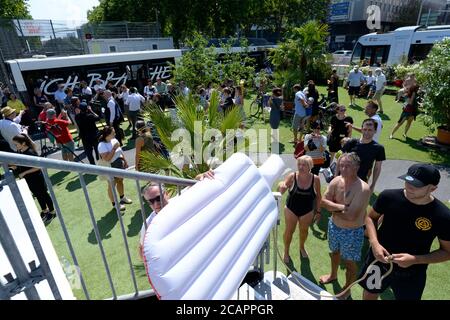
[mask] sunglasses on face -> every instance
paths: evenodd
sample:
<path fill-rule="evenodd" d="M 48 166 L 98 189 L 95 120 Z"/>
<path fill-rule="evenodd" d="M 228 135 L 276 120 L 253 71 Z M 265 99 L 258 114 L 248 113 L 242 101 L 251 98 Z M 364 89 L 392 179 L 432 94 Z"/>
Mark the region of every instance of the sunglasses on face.
<path fill-rule="evenodd" d="M 337 111 L 344 112 L 347 110 L 345 109 L 340 109 Z"/>
<path fill-rule="evenodd" d="M 160 195 L 158 195 L 155 197 L 150 199 L 146 199 L 147 202 L 151 204 L 154 204 L 156 202 L 161 202 L 160 199 Z"/>

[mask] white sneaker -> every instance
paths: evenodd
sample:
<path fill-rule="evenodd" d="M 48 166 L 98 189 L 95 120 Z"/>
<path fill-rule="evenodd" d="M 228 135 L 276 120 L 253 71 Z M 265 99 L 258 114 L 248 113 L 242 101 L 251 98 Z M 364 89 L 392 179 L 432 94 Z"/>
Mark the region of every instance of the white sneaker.
<path fill-rule="evenodd" d="M 128 198 L 125 196 L 122 198 L 121 197 L 120 204 L 132 204 L 132 200 Z"/>

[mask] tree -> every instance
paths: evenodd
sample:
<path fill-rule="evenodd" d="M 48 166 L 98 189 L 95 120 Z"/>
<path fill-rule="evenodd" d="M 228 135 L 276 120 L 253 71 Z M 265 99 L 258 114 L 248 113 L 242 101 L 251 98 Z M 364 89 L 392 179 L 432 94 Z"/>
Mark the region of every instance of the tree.
<path fill-rule="evenodd" d="M 281 35 L 283 31 L 312 19 L 324 22 L 326 18 L 330 0 L 236 0 L 220 1 L 198 0 L 169 0 L 150 2 L 143 0 L 100 0 L 100 4 L 88 13 L 89 22 L 114 21 L 154 22 L 157 16 L 164 35 L 173 37 L 176 46 L 195 31 L 209 37 L 226 37 L 236 35 L 237 32 L 249 35 L 252 25 L 257 25 L 274 31 Z"/>
<path fill-rule="evenodd" d="M 401 11 L 397 13 L 396 17 L 394 17 L 393 21 L 395 21 L 397 26 L 411 26 L 416 25 L 417 21 L 417 19 L 420 9 L 421 4 L 421 0 L 408 0 L 402 7 Z"/>
<path fill-rule="evenodd" d="M 144 172 L 159 173 L 168 173 L 173 176 L 192 179 L 198 174 L 206 171 L 215 164 L 210 160 L 217 159 L 220 163 L 238 149 L 233 147 L 232 152 L 225 152 L 235 136 L 229 134 L 238 128 L 242 120 L 238 108 L 234 108 L 225 114 L 219 112 L 219 97 L 218 92 L 214 91 L 210 99 L 210 106 L 206 112 L 198 109 L 199 101 L 193 94 L 188 97 L 178 96 L 176 100 L 178 121 L 174 121 L 158 107 L 151 103 L 144 108 L 144 115 L 151 118 L 156 125 L 156 129 L 162 142 L 170 152 L 170 157 L 166 158 L 157 153 L 143 152 L 141 156 L 141 164 Z"/>
<path fill-rule="evenodd" d="M 298 75 L 298 79 L 301 85 L 306 85 L 306 79 L 322 77 L 325 75 L 316 75 L 317 67 L 325 65 L 326 59 L 326 39 L 328 35 L 328 26 L 317 21 L 310 21 L 297 28 L 294 28 L 289 32 L 286 40 L 280 43 L 278 48 L 274 49 L 271 56 L 271 60 L 277 70 L 281 71 L 285 70 Z"/>
<path fill-rule="evenodd" d="M 194 33 L 193 37 L 186 41 L 186 45 L 189 47 L 189 51 L 185 52 L 177 64 L 173 68 L 173 75 L 176 82 L 181 80 L 185 81 L 187 85 L 195 90 L 200 86 L 205 86 L 209 81 L 217 82 L 219 78 L 219 66 L 216 59 L 217 57 L 214 47 L 207 47 L 208 41 L 203 36 L 198 33 Z"/>
<path fill-rule="evenodd" d="M 28 10 L 28 5 L 27 0 L 0 0 L 0 18 L 3 19 L 32 19 L 32 18 Z"/>
<path fill-rule="evenodd" d="M 252 82 L 255 72 L 254 61 L 248 55 L 248 43 L 244 38 L 239 41 L 235 38 L 229 38 L 226 43 L 221 43 L 221 54 L 216 54 L 216 47 L 208 47 L 208 40 L 196 31 L 191 38 L 186 41 L 186 46 L 190 49 L 181 58 L 174 67 L 173 75 L 176 81 L 185 81 L 187 85 L 195 90 L 201 86 L 205 86 L 208 82 L 220 83 L 227 79 L 232 79 L 236 85 L 242 80 L 248 83 Z M 236 45 L 242 47 L 242 52 L 234 52 L 232 47 Z"/>
<path fill-rule="evenodd" d="M 447 38 L 435 44 L 431 50 L 427 58 L 419 64 L 418 71 L 416 75 L 418 82 L 425 93 L 421 109 L 424 112 L 421 118 L 425 124 L 430 130 L 434 130 L 440 126 L 449 131 L 450 131 L 450 62 L 449 58 L 450 54 L 450 38 Z"/>

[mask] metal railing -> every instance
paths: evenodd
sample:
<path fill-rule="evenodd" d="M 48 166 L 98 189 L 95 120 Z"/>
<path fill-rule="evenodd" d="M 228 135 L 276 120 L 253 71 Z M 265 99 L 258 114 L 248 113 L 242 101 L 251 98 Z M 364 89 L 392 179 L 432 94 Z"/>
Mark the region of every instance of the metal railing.
<path fill-rule="evenodd" d="M 93 228 L 111 292 L 111 300 L 130 300 L 146 298 L 156 295 L 153 290 L 140 291 L 137 285 L 136 276 L 133 267 L 127 235 L 120 210 L 117 192 L 112 188 L 116 212 L 125 248 L 128 265 L 134 291 L 129 294 L 119 295 L 114 284 L 111 268 L 106 254 L 98 224 L 95 218 L 93 206 L 87 187 L 84 175 L 88 174 L 107 177 L 110 182 L 116 177 L 134 180 L 141 211 L 142 222 L 147 228 L 145 209 L 141 194 L 141 182 L 147 182 L 151 181 L 158 184 L 161 191 L 162 184 L 177 185 L 178 195 L 183 187 L 193 185 L 198 181 L 152 174 L 77 163 L 12 153 L 0 152 L 0 162 L 5 172 L 5 176 L 0 182 L 0 190 L 5 186 L 9 187 L 28 234 L 40 263 L 37 268 L 35 261 L 29 262 L 30 273 L 21 256 L 18 248 L 7 225 L 3 214 L 0 209 L 0 243 L 4 250 L 16 275 L 15 279 L 10 275 L 4 277 L 9 282 L 5 285 L 0 284 L 0 299 L 8 299 L 23 291 L 28 299 L 41 299 L 35 285 L 41 281 L 47 280 L 55 299 L 62 299 L 59 289 L 51 272 L 47 260 L 14 176 L 7 166 L 11 165 L 41 168 L 47 186 L 56 211 L 67 246 L 74 264 L 77 268 L 80 282 L 85 298 L 91 300 L 91 295 L 86 284 L 82 269 L 65 221 L 62 208 L 56 197 L 54 187 L 50 179 L 49 170 L 77 173 L 86 203 L 91 223 Z M 264 275 L 264 265 L 270 263 L 270 235 L 254 261 L 252 268 L 260 274 Z M 273 248 L 277 248 L 279 217 L 272 231 Z M 277 271 L 277 259 L 276 250 L 273 249 L 273 258 L 274 278 Z M 273 193 L 279 209 L 281 208 L 281 194 Z"/>
<path fill-rule="evenodd" d="M 115 202 L 115 209 L 119 223 L 127 257 L 127 261 L 134 289 L 134 293 L 123 296 L 118 296 L 113 280 L 107 257 L 103 246 L 99 228 L 95 219 L 93 208 L 84 175 L 88 174 L 102 176 L 106 176 L 111 184 L 113 177 L 131 179 L 135 181 L 136 190 L 139 196 L 142 220 L 145 225 L 146 220 L 144 204 L 142 200 L 140 181 L 158 183 L 161 190 L 162 184 L 177 185 L 179 192 L 182 187 L 192 185 L 197 181 L 152 174 L 77 163 L 4 152 L 0 152 L 0 162 L 5 172 L 4 179 L 0 181 L 0 189 L 8 185 L 40 263 L 36 269 L 35 262 L 30 262 L 31 273 L 27 271 L 27 267 L 22 259 L 18 248 L 7 225 L 3 214 L 0 209 L 0 242 L 16 275 L 16 280 L 10 275 L 6 277 L 8 283 L 0 286 L 0 299 L 8 299 L 23 291 L 28 299 L 41 299 L 34 285 L 43 280 L 47 280 L 55 299 L 61 299 L 61 295 L 51 271 L 24 201 L 13 173 L 9 169 L 8 165 L 12 165 L 41 168 L 47 186 L 69 250 L 74 264 L 78 268 L 81 285 L 86 299 L 90 299 L 90 295 L 86 285 L 82 270 L 65 222 L 62 208 L 59 204 L 48 171 L 52 169 L 67 172 L 76 172 L 84 194 L 90 217 L 112 294 L 112 299 L 136 299 L 154 295 L 153 290 L 139 291 L 133 266 L 125 228 L 120 209 L 120 205 L 115 188 L 111 188 Z"/>

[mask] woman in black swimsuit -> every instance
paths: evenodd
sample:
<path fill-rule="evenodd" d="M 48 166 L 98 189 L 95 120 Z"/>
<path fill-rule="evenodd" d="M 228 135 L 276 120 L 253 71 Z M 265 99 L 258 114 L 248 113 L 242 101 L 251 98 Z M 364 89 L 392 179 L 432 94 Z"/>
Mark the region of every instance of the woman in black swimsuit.
<path fill-rule="evenodd" d="M 289 251 L 290 244 L 298 221 L 299 225 L 300 255 L 304 258 L 308 258 L 308 254 L 304 246 L 308 235 L 308 229 L 313 220 L 315 210 L 317 214 L 320 214 L 321 193 L 320 186 L 320 178 L 310 172 L 313 167 L 313 161 L 311 157 L 306 155 L 298 158 L 297 163 L 298 171 L 287 175 L 284 181 L 279 184 L 279 191 L 283 194 L 287 189 L 289 192 L 286 202 L 285 211 L 285 221 L 284 244 L 285 248 L 284 255 L 284 261 L 288 264 L 290 260 Z"/>

